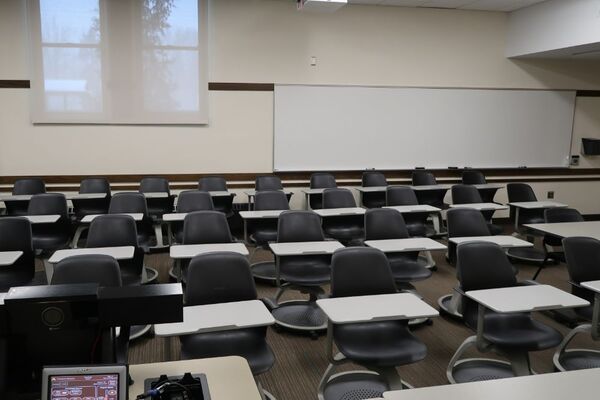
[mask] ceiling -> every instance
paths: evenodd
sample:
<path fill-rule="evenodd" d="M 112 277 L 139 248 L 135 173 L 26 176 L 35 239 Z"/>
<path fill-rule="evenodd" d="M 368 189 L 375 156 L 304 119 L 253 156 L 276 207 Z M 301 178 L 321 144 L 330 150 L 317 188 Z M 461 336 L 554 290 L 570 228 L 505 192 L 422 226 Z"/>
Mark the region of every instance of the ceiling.
<path fill-rule="evenodd" d="M 420 7 L 458 9 L 496 11 L 502 11 L 507 12 L 512 11 L 545 1 L 546 0 L 347 0 L 351 4 L 363 4 L 376 5 L 397 6 Z"/>

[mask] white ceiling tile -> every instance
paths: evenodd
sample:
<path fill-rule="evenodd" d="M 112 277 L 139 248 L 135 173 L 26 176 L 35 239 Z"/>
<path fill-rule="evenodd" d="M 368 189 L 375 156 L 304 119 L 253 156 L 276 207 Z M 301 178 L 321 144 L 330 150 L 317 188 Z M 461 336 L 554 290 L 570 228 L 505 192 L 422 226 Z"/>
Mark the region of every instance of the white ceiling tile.
<path fill-rule="evenodd" d="M 455 8 L 475 10 L 497 11 L 501 11 L 505 12 L 512 11 L 546 1 L 544 0 L 349 0 L 349 3 L 354 4 L 384 5 L 393 6 L 423 7 L 442 8 Z"/>
<path fill-rule="evenodd" d="M 428 0 L 419 5 L 422 7 L 448 8 L 457 8 L 468 4 L 473 2 L 475 0 Z"/>

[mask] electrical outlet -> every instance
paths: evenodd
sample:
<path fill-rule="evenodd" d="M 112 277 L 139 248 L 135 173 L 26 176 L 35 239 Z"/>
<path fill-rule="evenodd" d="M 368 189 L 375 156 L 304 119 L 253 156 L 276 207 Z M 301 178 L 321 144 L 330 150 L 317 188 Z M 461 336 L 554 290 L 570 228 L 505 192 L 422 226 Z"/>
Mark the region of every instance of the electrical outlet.
<path fill-rule="evenodd" d="M 547 194 L 547 198 L 550 199 L 554 199 L 554 191 L 548 191 Z"/>

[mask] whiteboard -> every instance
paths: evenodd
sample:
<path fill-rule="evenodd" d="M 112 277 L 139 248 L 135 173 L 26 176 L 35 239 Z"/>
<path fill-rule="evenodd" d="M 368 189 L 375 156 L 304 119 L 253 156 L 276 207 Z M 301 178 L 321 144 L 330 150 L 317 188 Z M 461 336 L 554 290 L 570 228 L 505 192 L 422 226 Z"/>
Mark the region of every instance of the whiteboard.
<path fill-rule="evenodd" d="M 392 169 L 467 167 L 477 168 L 528 167 L 567 167 L 569 163 L 576 91 L 416 88 L 343 86 L 275 85 L 274 98 L 274 146 L 273 169 L 277 171 Z"/>

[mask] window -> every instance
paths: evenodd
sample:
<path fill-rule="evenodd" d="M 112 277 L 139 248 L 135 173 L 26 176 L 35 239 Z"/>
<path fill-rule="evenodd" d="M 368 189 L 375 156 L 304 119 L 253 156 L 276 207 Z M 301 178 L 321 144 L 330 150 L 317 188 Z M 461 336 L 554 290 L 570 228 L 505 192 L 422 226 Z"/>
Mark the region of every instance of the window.
<path fill-rule="evenodd" d="M 28 0 L 33 67 L 32 86 L 32 119 L 34 123 L 182 124 L 207 124 L 208 114 L 206 0 Z"/>

